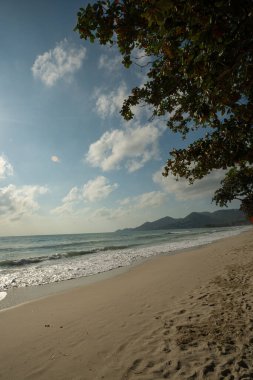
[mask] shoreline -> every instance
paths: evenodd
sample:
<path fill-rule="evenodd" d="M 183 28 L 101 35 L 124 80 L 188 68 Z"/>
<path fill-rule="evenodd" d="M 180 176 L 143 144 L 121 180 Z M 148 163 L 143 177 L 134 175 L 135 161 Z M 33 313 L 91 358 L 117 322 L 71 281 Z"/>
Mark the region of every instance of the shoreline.
<path fill-rule="evenodd" d="M 3 300 L 0 300 L 0 313 L 4 310 L 14 308 L 24 304 L 48 297 L 73 289 L 85 286 L 121 275 L 121 274 L 129 271 L 135 267 L 143 264 L 147 261 L 151 261 L 164 256 L 171 256 L 181 254 L 190 251 L 194 251 L 206 246 L 208 246 L 225 239 L 229 239 L 231 237 L 223 237 L 216 240 L 191 247 L 176 250 L 140 259 L 127 266 L 115 268 L 108 271 L 103 272 L 87 276 L 84 276 L 66 280 L 39 285 L 35 285 L 23 287 L 12 287 L 6 290 L 7 294 Z M 247 233 L 247 230 L 241 232 L 237 235 L 233 235 L 232 237 Z"/>
<path fill-rule="evenodd" d="M 88 285 L 70 289 L 51 296 L 31 301 L 13 308 L 2 310 L 0 314 L 0 336 L 5 345 L 0 345 L 0 379 L 47 379 L 80 380 L 115 379 L 119 380 L 190 379 L 226 379 L 253 378 L 253 323 L 252 319 L 253 301 L 253 235 L 251 230 L 239 235 L 219 240 L 210 244 L 185 251 L 181 254 L 157 256 L 118 275 Z"/>
<path fill-rule="evenodd" d="M 14 287 L 7 290 L 6 289 L 7 295 L 0 303 L 0 312 L 18 307 L 31 302 L 39 300 L 72 290 L 78 288 L 88 286 L 94 283 L 102 281 L 121 274 L 130 269 L 134 264 L 131 266 L 121 267 L 104 272 L 84 277 L 82 277 L 56 282 L 40 285 L 36 285 L 24 287 Z M 139 263 L 135 265 L 142 264 Z"/>

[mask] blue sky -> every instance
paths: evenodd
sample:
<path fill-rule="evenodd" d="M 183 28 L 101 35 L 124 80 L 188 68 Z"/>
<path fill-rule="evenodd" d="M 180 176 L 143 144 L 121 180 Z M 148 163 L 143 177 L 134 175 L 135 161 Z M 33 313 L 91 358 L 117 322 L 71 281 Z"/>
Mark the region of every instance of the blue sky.
<path fill-rule="evenodd" d="M 191 140 L 184 142 L 178 136 L 169 132 L 161 120 L 149 120 L 150 114 L 146 108 L 136 109 L 136 116 L 132 122 L 124 122 L 119 114 L 120 106 L 132 87 L 143 83 L 146 73 L 136 66 L 128 70 L 124 69 L 116 50 L 82 41 L 74 30 L 78 8 L 88 3 L 73 0 L 35 1 L 30 0 L 2 2 L 0 16 L 0 41 L 1 45 L 0 78 L 0 235 L 97 232 L 108 231 L 136 225 L 165 216 L 182 217 L 193 211 L 213 211 L 218 208 L 211 204 L 212 193 L 219 183 L 222 174 L 219 170 L 190 188 L 184 180 L 177 181 L 172 177 L 165 179 L 161 176 L 162 168 L 172 147 L 183 146 Z M 135 51 L 137 57 L 141 54 Z"/>

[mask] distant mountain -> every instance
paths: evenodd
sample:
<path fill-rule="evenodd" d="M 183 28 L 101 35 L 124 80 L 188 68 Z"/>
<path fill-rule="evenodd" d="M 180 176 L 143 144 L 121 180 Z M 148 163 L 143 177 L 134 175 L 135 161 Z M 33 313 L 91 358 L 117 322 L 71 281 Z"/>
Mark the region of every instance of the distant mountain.
<path fill-rule="evenodd" d="M 152 222 L 146 222 L 140 226 L 133 228 L 129 228 L 119 231 L 141 231 L 169 229 L 192 228 L 219 227 L 242 225 L 250 224 L 243 212 L 237 209 L 228 209 L 226 210 L 220 210 L 213 212 L 193 212 L 183 218 L 173 218 L 168 216 L 157 220 Z"/>

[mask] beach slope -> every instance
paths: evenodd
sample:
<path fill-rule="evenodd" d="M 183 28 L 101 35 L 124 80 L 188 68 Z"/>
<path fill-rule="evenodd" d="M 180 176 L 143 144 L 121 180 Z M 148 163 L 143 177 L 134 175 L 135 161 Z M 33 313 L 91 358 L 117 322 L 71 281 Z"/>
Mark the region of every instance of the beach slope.
<path fill-rule="evenodd" d="M 170 256 L 160 256 L 131 268 L 127 272 L 102 281 L 68 291 L 0 312 L 0 379 L 57 379 L 86 380 L 103 379 L 107 380 L 158 379 L 253 379 L 253 234 L 251 230 L 240 235 L 221 240 L 204 247 Z"/>

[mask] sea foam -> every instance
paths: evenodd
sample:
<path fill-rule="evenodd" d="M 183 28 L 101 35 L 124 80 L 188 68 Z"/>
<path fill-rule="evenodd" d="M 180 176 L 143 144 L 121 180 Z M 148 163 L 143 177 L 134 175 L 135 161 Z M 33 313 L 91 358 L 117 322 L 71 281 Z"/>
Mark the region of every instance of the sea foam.
<path fill-rule="evenodd" d="M 0 292 L 0 301 L 1 301 L 6 297 L 7 293 L 8 292 L 2 291 L 4 292 Z"/>
<path fill-rule="evenodd" d="M 54 260 L 50 260 L 35 262 L 30 261 L 29 265 L 15 266 L 0 269 L 0 290 L 4 291 L 11 287 L 22 287 L 34 285 L 41 285 L 60 281 L 89 276 L 121 267 L 126 267 L 147 258 L 161 254 L 174 254 L 178 251 L 210 243 L 216 240 L 241 233 L 243 230 L 247 230 L 250 227 L 244 227 L 221 230 L 206 230 L 199 233 L 196 231 L 188 231 L 184 234 L 176 234 L 174 239 L 169 234 L 169 240 L 147 246 L 140 246 L 128 248 L 108 249 L 102 249 L 90 254 L 69 256 L 64 259 Z M 168 233 L 163 231 L 164 236 Z"/>

